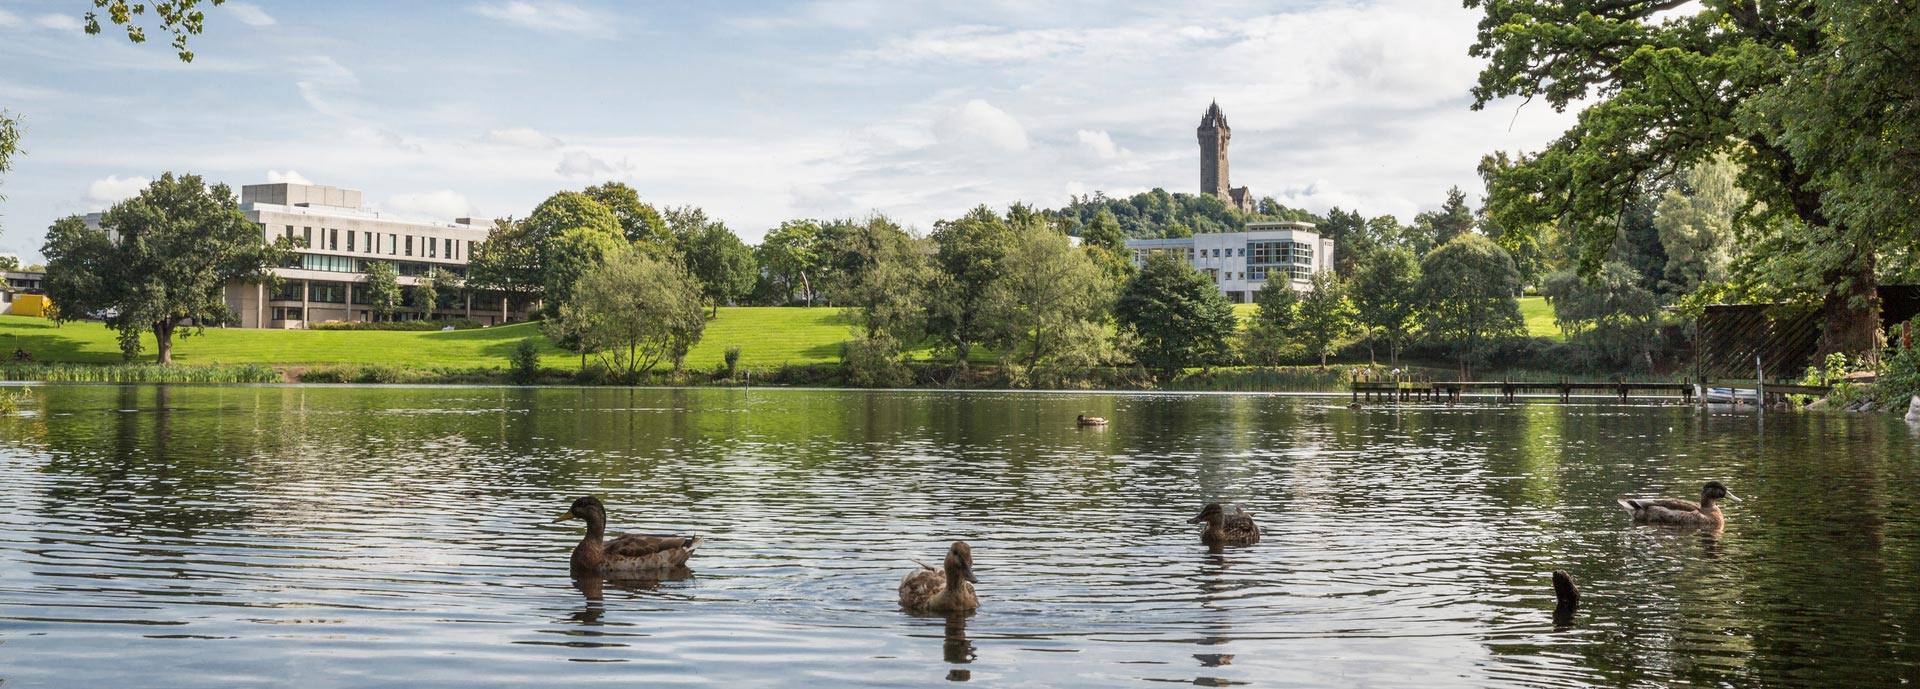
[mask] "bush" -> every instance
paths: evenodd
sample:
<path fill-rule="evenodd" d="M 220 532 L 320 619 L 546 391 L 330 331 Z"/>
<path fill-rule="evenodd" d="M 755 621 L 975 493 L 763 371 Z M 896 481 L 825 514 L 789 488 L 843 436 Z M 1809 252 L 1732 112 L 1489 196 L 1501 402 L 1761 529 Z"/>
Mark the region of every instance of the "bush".
<path fill-rule="evenodd" d="M 913 375 L 897 358 L 899 347 L 896 341 L 884 334 L 869 337 L 863 334 L 858 334 L 842 344 L 841 356 L 848 374 L 848 384 L 855 387 L 903 387 L 912 383 Z"/>
<path fill-rule="evenodd" d="M 457 330 L 475 329 L 487 326 L 474 319 L 454 319 L 432 320 L 421 319 L 408 321 L 379 321 L 371 322 L 349 321 L 334 321 L 312 324 L 308 328 L 318 330 L 365 331 L 438 331 L 450 326 Z"/>
<path fill-rule="evenodd" d="M 730 378 L 738 371 L 738 364 L 741 353 L 741 348 L 737 345 L 732 345 L 727 348 L 724 353 L 721 369 L 724 377 Z"/>
<path fill-rule="evenodd" d="M 0 379 L 11 380 L 57 382 L 166 383 L 276 383 L 285 380 L 276 369 L 256 364 L 232 365 L 88 364 L 19 363 L 0 365 Z"/>
<path fill-rule="evenodd" d="M 510 377 L 516 385 L 532 385 L 538 380 L 540 372 L 540 356 L 537 345 L 532 337 L 521 339 L 509 359 Z"/>

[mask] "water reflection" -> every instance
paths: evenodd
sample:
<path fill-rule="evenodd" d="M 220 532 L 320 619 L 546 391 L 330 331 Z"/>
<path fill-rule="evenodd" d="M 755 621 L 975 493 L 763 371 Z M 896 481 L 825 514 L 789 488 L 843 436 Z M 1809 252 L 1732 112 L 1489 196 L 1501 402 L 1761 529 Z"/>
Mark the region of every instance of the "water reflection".
<path fill-rule="evenodd" d="M 1045 686 L 1107 686 L 1153 682 L 1319 686 L 1407 685 L 1482 687 L 1697 685 L 1792 687 L 1890 685 L 1919 680 L 1920 451 L 1897 418 L 1772 414 L 1763 428 L 1752 417 L 1686 408 L 1540 404 L 1378 407 L 1358 413 L 1316 400 L 1262 396 L 783 391 L 439 389 L 164 386 L 46 386 L 35 418 L 0 420 L 0 644 L 7 648 L 6 686 L 263 686 L 358 673 L 443 678 L 446 686 L 620 682 L 899 686 L 947 679 Z M 604 495 L 625 528 L 711 535 L 698 580 L 561 580 L 576 533 L 526 521 L 579 494 Z M 982 616 L 902 620 L 888 595 L 901 563 L 959 535 L 995 555 L 993 601 Z M 1611 496 L 1670 492 L 1731 475 L 1750 485 L 1722 531 L 1630 525 Z M 1261 519 L 1261 546 L 1207 549 L 1184 521 L 1199 503 L 1242 502 Z M 1570 619 L 1543 615 L 1544 570 L 1577 570 L 1587 601 Z M 1078 412 L 1112 419 L 1106 432 L 1073 427 Z"/>

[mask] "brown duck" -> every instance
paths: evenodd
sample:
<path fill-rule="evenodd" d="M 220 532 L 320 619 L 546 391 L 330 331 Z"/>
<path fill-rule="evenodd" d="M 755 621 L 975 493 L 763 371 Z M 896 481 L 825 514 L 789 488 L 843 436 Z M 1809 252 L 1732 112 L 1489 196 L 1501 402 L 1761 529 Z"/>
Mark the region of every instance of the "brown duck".
<path fill-rule="evenodd" d="M 968 611 L 980 607 L 972 585 L 978 582 L 974 575 L 970 546 L 962 541 L 956 541 L 949 548 L 941 571 L 919 562 L 921 568 L 905 575 L 898 587 L 901 607 L 912 611 L 945 613 Z"/>
<path fill-rule="evenodd" d="M 1708 481 L 1703 487 L 1700 503 L 1673 498 L 1618 498 L 1617 502 L 1632 513 L 1632 521 L 1646 523 L 1709 526 L 1721 526 L 1725 521 L 1716 501 L 1723 499 L 1741 500 L 1732 494 L 1719 481 Z"/>
<path fill-rule="evenodd" d="M 1189 524 L 1202 523 L 1201 540 L 1209 546 L 1239 545 L 1251 545 L 1259 542 L 1259 530 L 1250 514 L 1238 505 L 1225 503 L 1210 503 L 1196 516 L 1188 520 Z"/>
<path fill-rule="evenodd" d="M 606 512 L 601 502 L 592 495 L 576 499 L 567 511 L 557 518 L 555 522 L 577 519 L 587 522 L 587 533 L 572 552 L 570 561 L 573 572 L 618 577 L 670 572 L 681 567 L 703 542 L 699 537 L 659 535 L 617 535 L 611 540 L 605 540 Z"/>

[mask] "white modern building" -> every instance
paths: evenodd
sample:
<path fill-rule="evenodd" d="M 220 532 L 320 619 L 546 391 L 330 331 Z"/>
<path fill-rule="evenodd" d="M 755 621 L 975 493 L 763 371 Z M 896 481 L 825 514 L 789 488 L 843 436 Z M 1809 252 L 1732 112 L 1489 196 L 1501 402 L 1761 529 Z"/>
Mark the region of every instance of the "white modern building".
<path fill-rule="evenodd" d="M 226 301 L 239 317 L 238 327 L 295 329 L 330 321 L 367 321 L 373 318 L 365 299 L 366 264 L 372 260 L 394 263 L 402 288 L 415 285 L 433 267 L 463 278 L 472 249 L 487 238 L 492 221 L 463 217 L 450 222 L 430 222 L 393 218 L 364 207 L 359 190 L 304 184 L 276 183 L 242 186 L 240 206 L 247 218 L 262 228 L 263 242 L 286 236 L 300 245 L 291 261 L 276 270 L 279 288 L 237 283 L 226 287 Z M 503 298 L 459 290 L 442 290 L 437 308 L 429 312 L 408 307 L 395 318 L 470 318 L 487 325 L 525 318 L 523 314 L 510 313 Z M 86 215 L 86 223 L 98 229 L 103 214 Z"/>
<path fill-rule="evenodd" d="M 1172 252 L 1198 270 L 1209 275 L 1221 291 L 1234 303 L 1246 303 L 1270 280 L 1286 279 L 1291 288 L 1301 291 L 1309 290 L 1309 281 L 1316 271 L 1332 269 L 1334 242 L 1319 236 L 1310 222 L 1250 222 L 1242 232 L 1199 234 L 1189 238 L 1127 240 L 1136 267 L 1144 264 L 1148 257 L 1157 253 Z"/>

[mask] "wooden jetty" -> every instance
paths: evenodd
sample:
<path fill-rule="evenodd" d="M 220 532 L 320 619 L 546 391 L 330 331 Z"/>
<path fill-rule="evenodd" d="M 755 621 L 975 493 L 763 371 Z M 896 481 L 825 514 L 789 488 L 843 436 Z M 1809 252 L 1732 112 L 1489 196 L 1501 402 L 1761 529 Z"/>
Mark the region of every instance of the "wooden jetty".
<path fill-rule="evenodd" d="M 1521 394 L 1556 394 L 1562 402 L 1569 402 L 1574 394 L 1612 396 L 1623 402 L 1636 398 L 1669 399 L 1688 404 L 1696 402 L 1696 390 L 1705 388 L 1692 383 L 1629 382 L 1577 382 L 1564 380 L 1547 382 L 1507 381 L 1443 381 L 1369 380 L 1357 378 L 1351 381 L 1352 401 L 1423 401 L 1458 402 L 1465 393 L 1491 394 L 1503 401 L 1513 401 Z M 1825 395 L 1829 387 L 1784 384 L 1714 383 L 1712 387 L 1754 391 L 1754 398 L 1779 399 L 1782 394 Z"/>

